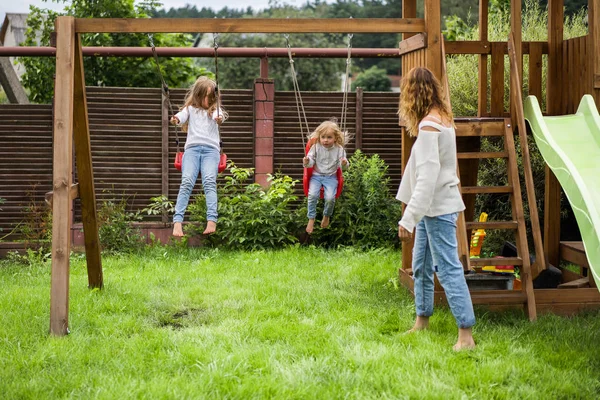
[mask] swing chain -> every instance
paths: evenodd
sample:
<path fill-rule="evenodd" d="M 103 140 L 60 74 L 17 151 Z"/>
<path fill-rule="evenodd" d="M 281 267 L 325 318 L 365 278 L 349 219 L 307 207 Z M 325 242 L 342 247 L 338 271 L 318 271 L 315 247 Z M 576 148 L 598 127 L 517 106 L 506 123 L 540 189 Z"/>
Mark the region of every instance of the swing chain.
<path fill-rule="evenodd" d="M 152 51 L 155 62 L 156 67 L 160 78 L 163 92 L 168 104 L 171 115 L 174 116 L 175 114 L 173 105 L 170 98 L 170 91 L 162 73 L 157 53 L 152 34 L 147 34 Z M 179 146 L 178 129 L 178 125 L 175 125 L 175 133 L 176 137 L 175 141 L 176 145 L 176 151 L 179 152 L 180 150 Z"/>
<path fill-rule="evenodd" d="M 353 34 L 348 34 L 347 36 L 348 40 L 347 49 L 348 50 L 346 62 L 346 68 L 344 80 L 344 88 L 343 93 L 342 108 L 340 126 L 340 130 L 344 133 L 346 129 L 347 111 L 348 96 L 350 81 L 349 83 L 350 77 L 351 60 L 352 42 Z"/>
<path fill-rule="evenodd" d="M 303 146 L 303 149 L 306 149 L 306 145 L 304 129 L 306 128 L 306 136 L 308 137 L 310 134 L 310 130 L 305 111 L 295 70 L 294 65 L 291 48 L 289 40 L 289 34 L 285 34 L 286 43 L 287 47 L 292 79 L 292 81 L 294 88 L 294 92 L 297 108 L 299 123 Z M 302 123 L 304 118 L 304 124 Z"/>
<path fill-rule="evenodd" d="M 213 33 L 213 44 L 215 56 L 215 95 L 217 103 L 217 119 L 220 115 L 220 96 L 218 76 L 218 50 L 219 46 L 217 40 L 219 36 L 219 33 Z"/>

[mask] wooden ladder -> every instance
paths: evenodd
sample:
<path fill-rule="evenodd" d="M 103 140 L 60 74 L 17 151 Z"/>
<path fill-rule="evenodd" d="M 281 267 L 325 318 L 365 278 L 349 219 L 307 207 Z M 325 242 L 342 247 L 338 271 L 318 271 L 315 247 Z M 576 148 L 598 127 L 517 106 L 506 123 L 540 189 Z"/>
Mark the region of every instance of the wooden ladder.
<path fill-rule="evenodd" d="M 469 242 L 469 232 L 474 229 L 497 230 L 514 230 L 517 253 L 517 257 L 491 258 L 470 258 L 468 246 L 462 245 L 458 250 L 466 269 L 474 267 L 477 272 L 484 266 L 503 265 L 511 265 L 519 267 L 522 285 L 522 290 L 505 291 L 501 294 L 490 291 L 475 291 L 471 292 L 473 303 L 488 304 L 493 296 L 502 297 L 499 304 L 524 304 L 530 320 L 536 320 L 536 309 L 527 239 L 522 197 L 512 123 L 509 118 L 503 119 L 497 118 L 493 119 L 477 118 L 464 121 L 457 120 L 457 128 L 456 132 L 457 140 L 466 140 L 460 138 L 491 136 L 502 137 L 504 142 L 503 151 L 496 152 L 464 151 L 464 146 L 459 146 L 457 155 L 460 164 L 468 160 L 476 161 L 472 164 L 478 166 L 479 160 L 497 158 L 506 159 L 508 184 L 504 186 L 464 186 L 477 181 L 477 167 L 474 171 L 464 171 L 461 175 L 461 192 L 464 198 L 470 195 L 491 194 L 506 194 L 510 202 L 512 211 L 512 220 L 506 221 L 466 222 L 462 225 L 464 236 L 460 242 Z M 463 179 L 466 172 L 470 177 Z M 474 202 L 474 195 L 470 198 Z"/>

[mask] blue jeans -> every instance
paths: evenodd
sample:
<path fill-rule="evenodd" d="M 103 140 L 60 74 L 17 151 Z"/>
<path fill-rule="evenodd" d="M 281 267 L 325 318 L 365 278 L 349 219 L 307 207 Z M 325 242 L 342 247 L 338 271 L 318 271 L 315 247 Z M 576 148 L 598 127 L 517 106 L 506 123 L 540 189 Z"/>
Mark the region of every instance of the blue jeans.
<path fill-rule="evenodd" d="M 425 217 L 416 225 L 412 262 L 416 311 L 417 316 L 428 317 L 433 314 L 434 302 L 434 272 L 437 273 L 438 279 L 445 292 L 448 303 L 459 328 L 469 328 L 475 324 L 475 318 L 471 299 L 464 275 L 463 267 L 458 258 L 456 230 L 456 223 L 459 213 L 452 213 L 435 217 Z"/>
<path fill-rule="evenodd" d="M 308 219 L 315 219 L 316 215 L 316 209 L 320 194 L 321 187 L 324 187 L 324 216 L 331 216 L 333 213 L 338 184 L 338 180 L 336 175 L 326 176 L 313 173 L 309 184 L 308 205 Z"/>
<path fill-rule="evenodd" d="M 203 145 L 197 145 L 185 149 L 182 164 L 182 179 L 180 189 L 178 194 L 173 222 L 183 222 L 185 211 L 189 202 L 190 196 L 194 187 L 199 173 L 202 175 L 202 185 L 206 201 L 207 213 L 207 221 L 217 221 L 217 197 L 216 182 L 218 171 L 218 167 L 220 156 L 219 150 L 215 147 Z"/>

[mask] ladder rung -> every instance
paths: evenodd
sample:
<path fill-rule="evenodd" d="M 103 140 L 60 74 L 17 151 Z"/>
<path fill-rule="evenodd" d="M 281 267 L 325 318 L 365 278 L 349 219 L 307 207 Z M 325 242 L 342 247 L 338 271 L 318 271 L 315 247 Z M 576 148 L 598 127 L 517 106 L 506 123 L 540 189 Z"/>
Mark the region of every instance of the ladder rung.
<path fill-rule="evenodd" d="M 470 258 L 470 264 L 473 266 L 487 266 L 508 265 L 519 266 L 523 264 L 522 258 L 518 257 L 497 257 L 493 258 Z"/>
<path fill-rule="evenodd" d="M 475 194 L 498 193 L 513 193 L 513 187 L 509 185 L 510 186 L 463 186 L 461 189 L 461 193 L 466 194 Z"/>
<path fill-rule="evenodd" d="M 489 230 L 498 229 L 517 229 L 518 225 L 517 221 L 491 221 L 487 222 L 466 222 L 466 229 L 491 229 Z"/>
<path fill-rule="evenodd" d="M 505 130 L 504 121 L 501 119 L 477 119 L 455 119 L 456 127 L 456 137 L 462 137 L 499 136 L 505 136 Z"/>
<path fill-rule="evenodd" d="M 502 158 L 508 158 L 508 152 L 459 152 L 457 155 L 458 159 L 481 159 Z"/>

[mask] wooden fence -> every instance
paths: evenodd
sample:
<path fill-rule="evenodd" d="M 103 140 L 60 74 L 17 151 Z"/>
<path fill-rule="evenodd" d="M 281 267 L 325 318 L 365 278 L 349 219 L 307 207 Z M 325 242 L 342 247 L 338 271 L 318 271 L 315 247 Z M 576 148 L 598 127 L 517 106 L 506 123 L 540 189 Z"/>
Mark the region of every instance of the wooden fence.
<path fill-rule="evenodd" d="M 175 151 L 175 128 L 167 123 L 170 114 L 159 89 L 133 88 L 107 88 L 89 87 L 87 91 L 92 154 L 97 201 L 125 197 L 134 211 L 143 208 L 150 204 L 150 198 L 164 194 L 175 202 L 180 182 L 180 174 L 173 166 Z M 9 233 L 30 214 L 26 207 L 43 207 L 45 194 L 51 190 L 52 172 L 52 107 L 48 105 L 0 105 L 0 197 L 7 201 L 0 206 L 0 237 Z M 388 163 L 391 180 L 390 189 L 396 189 L 400 180 L 400 162 L 401 134 L 396 115 L 398 98 L 398 93 L 364 93 L 360 91 L 349 94 L 347 126 L 355 137 L 348 147 L 349 157 L 358 146 L 367 154 L 377 153 Z M 241 167 L 254 167 L 255 141 L 254 97 L 252 90 L 223 90 L 223 105 L 229 112 L 230 118 L 221 128 L 223 146 L 229 158 Z M 303 155 L 302 140 L 293 92 L 275 92 L 273 172 L 279 171 L 300 180 L 302 175 L 301 160 Z M 307 92 L 302 94 L 310 127 L 314 129 L 323 120 L 334 117 L 340 118 L 343 94 L 336 92 Z M 173 104 L 182 104 L 185 89 L 170 91 Z M 81 220 L 79 201 L 75 200 L 73 211 L 74 223 Z M 179 132 L 182 150 L 185 142 L 185 134 Z"/>

